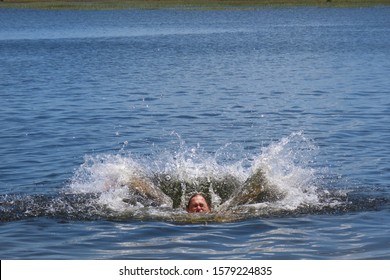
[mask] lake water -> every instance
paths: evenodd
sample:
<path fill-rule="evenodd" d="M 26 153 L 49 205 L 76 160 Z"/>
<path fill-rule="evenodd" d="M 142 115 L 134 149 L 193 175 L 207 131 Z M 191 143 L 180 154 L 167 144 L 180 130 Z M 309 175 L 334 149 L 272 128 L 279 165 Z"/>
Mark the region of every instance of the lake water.
<path fill-rule="evenodd" d="M 0 9 L 0 259 L 390 259 L 390 7 L 359 8 L 337 9 L 302 8 L 219 11 L 168 10 L 84 11 L 47 11 Z M 160 176 L 185 188 L 187 183 L 198 186 L 204 178 L 209 182 L 226 178 L 241 185 L 257 170 L 263 170 L 267 179 L 284 196 L 276 200 L 251 203 L 223 213 L 187 214 L 182 207 L 171 208 L 126 203 L 123 198 L 129 198 L 126 182 L 135 175 L 151 179 Z M 213 194 L 214 209 L 218 210 L 219 195 Z"/>

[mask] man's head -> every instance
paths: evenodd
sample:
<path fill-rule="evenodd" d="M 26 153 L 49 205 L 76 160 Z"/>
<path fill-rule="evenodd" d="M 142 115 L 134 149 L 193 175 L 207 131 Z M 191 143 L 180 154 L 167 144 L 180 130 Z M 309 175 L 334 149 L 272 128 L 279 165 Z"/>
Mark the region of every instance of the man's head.
<path fill-rule="evenodd" d="M 210 206 L 205 197 L 201 194 L 194 194 L 189 200 L 188 204 L 186 208 L 187 212 L 192 212 L 190 213 L 197 212 L 202 212 L 207 213 L 205 212 L 210 212 L 211 210 Z"/>

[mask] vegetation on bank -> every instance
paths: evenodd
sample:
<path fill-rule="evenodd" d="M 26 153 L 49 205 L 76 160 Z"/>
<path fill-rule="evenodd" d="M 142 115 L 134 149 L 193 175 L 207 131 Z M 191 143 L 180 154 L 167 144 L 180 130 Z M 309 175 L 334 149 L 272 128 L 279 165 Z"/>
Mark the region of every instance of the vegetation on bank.
<path fill-rule="evenodd" d="M 303 6 L 334 7 L 360 7 L 378 5 L 390 5 L 390 0 L 0 0 L 0 8 L 21 8 L 44 9 L 92 9 L 96 10 L 105 9 L 159 9 L 166 8 L 189 9 L 251 9 L 263 7 Z"/>

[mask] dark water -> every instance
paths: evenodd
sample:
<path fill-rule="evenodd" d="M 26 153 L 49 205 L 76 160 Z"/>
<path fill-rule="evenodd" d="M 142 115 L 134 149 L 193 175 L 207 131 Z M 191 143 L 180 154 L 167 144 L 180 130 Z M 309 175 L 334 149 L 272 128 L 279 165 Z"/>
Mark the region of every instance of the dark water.
<path fill-rule="evenodd" d="M 346 259 L 390 259 L 390 79 L 390 9 L 386 7 L 360 9 L 325 9 L 307 8 L 242 11 L 64 11 L 0 10 L 0 152 L 0 259 Z M 179 208 L 161 207 L 125 203 L 124 199 L 133 199 L 127 185 L 134 177 L 151 179 L 160 178 L 186 191 L 203 187 L 205 181 L 212 198 L 215 212 L 201 215 L 187 214 L 183 209 L 187 194 L 179 195 Z M 243 186 L 258 170 L 262 170 L 267 181 L 281 197 L 217 211 L 224 198 L 215 189 L 234 185 L 233 191 Z"/>

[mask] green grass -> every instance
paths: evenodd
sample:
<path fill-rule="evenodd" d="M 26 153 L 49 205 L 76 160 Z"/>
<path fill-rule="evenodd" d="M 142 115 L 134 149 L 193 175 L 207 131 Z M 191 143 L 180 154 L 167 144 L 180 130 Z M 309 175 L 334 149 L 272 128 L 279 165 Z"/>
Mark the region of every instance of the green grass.
<path fill-rule="evenodd" d="M 378 5 L 390 5 L 390 0 L 115 0 L 27 0 L 0 0 L 0 8 L 19 8 L 42 9 L 78 9 L 97 10 L 120 9 L 161 9 L 165 8 L 188 9 L 250 9 L 264 7 L 301 6 L 336 7 L 358 7 Z"/>

